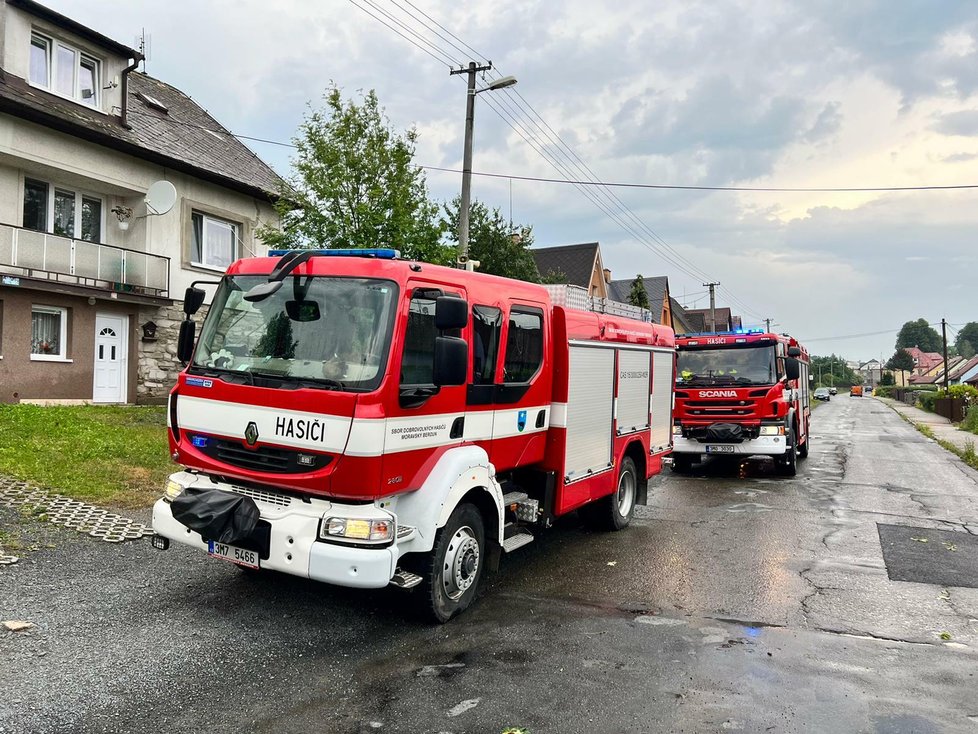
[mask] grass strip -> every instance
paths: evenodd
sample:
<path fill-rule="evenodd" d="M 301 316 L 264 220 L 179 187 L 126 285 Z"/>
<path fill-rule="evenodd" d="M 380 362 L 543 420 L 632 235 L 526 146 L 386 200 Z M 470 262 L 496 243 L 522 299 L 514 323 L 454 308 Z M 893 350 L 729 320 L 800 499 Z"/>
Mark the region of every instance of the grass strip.
<path fill-rule="evenodd" d="M 160 406 L 48 406 L 19 405 L 0 405 L 0 474 L 30 482 L 79 500 L 123 508 L 148 506 L 159 496 L 167 475 L 174 470 L 168 455 L 164 408 Z"/>

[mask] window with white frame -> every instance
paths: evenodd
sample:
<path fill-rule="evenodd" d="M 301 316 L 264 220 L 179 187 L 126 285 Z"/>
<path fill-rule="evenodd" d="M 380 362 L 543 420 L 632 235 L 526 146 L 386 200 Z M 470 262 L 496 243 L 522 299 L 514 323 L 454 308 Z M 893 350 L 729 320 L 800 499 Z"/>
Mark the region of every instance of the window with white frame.
<path fill-rule="evenodd" d="M 84 52 L 61 41 L 36 33 L 32 33 L 30 45 L 29 80 L 32 85 L 45 88 L 59 95 L 95 108 L 99 108 L 100 86 L 100 62 Z"/>
<path fill-rule="evenodd" d="M 101 242 L 103 227 L 103 201 L 99 197 L 34 179 L 25 178 L 24 193 L 23 227 L 25 228 L 91 242 Z"/>
<path fill-rule="evenodd" d="M 238 224 L 217 218 L 197 211 L 192 211 L 192 235 L 190 259 L 192 265 L 223 270 L 227 268 L 237 257 L 237 246 L 240 228 Z"/>
<path fill-rule="evenodd" d="M 66 347 L 67 337 L 67 309 L 58 307 L 40 306 L 33 306 L 31 312 L 32 327 L 31 338 L 31 360 L 65 360 L 67 355 Z"/>

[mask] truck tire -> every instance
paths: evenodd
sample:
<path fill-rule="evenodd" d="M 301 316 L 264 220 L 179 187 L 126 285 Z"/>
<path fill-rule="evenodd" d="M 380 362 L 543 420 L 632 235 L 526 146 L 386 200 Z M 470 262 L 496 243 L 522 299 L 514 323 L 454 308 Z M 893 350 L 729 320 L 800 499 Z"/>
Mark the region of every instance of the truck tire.
<path fill-rule="evenodd" d="M 810 429 L 806 434 L 806 438 L 803 444 L 800 445 L 797 450 L 799 459 L 804 459 L 808 458 L 811 439 Z"/>
<path fill-rule="evenodd" d="M 486 557 L 484 523 L 481 514 L 473 504 L 463 503 L 456 508 L 445 525 L 437 533 L 432 551 L 420 557 L 416 567 L 423 580 L 416 590 L 419 609 L 423 616 L 439 623 L 444 623 L 467 608 L 475 599 Z"/>
<path fill-rule="evenodd" d="M 793 426 L 789 431 L 787 438 L 790 447 L 783 456 L 778 458 L 778 467 L 779 473 L 783 476 L 796 476 L 797 472 L 797 446 L 795 445 L 796 437 L 796 433 Z"/>
<path fill-rule="evenodd" d="M 591 528 L 612 531 L 617 531 L 626 528 L 633 517 L 638 491 L 638 476 L 634 461 L 627 456 L 622 459 L 619 469 L 617 487 L 616 491 L 581 508 L 580 514 L 585 523 Z"/>

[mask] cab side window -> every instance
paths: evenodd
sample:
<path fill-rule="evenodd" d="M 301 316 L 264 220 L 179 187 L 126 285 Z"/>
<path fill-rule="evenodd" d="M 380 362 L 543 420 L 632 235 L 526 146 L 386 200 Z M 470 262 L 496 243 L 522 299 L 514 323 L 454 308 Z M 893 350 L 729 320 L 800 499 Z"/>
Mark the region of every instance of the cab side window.
<path fill-rule="evenodd" d="M 504 382 L 508 384 L 529 382 L 540 369 L 543 359 L 543 314 L 541 310 L 528 307 L 512 307 L 510 314 L 504 368 Z"/>
<path fill-rule="evenodd" d="M 405 335 L 400 377 L 400 385 L 433 385 L 434 348 L 437 331 L 435 327 L 435 295 L 417 290 L 411 299 L 407 325 Z"/>
<path fill-rule="evenodd" d="M 473 384 L 479 385 L 492 384 L 494 380 L 502 322 L 502 311 L 497 308 L 485 306 L 474 306 L 472 314 L 473 318 L 473 341 L 472 348 Z"/>

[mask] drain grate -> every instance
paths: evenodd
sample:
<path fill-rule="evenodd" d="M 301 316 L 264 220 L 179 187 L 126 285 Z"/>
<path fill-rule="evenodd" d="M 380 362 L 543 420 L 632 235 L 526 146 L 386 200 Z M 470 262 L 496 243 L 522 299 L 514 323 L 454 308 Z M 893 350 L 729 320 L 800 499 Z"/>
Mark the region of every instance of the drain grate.
<path fill-rule="evenodd" d="M 950 586 L 978 588 L 978 537 L 967 533 L 878 523 L 877 526 L 888 576 L 891 580 Z"/>
<path fill-rule="evenodd" d="M 118 543 L 128 540 L 133 540 L 154 534 L 152 528 L 104 509 L 54 493 L 42 489 L 24 482 L 0 477 L 0 506 L 18 509 L 30 508 L 31 512 L 53 524 L 81 532 L 105 542 Z M 5 555 L 0 549 L 0 565 L 8 565 L 16 561 L 16 557 Z M 5 563 L 8 558 L 15 559 Z"/>

